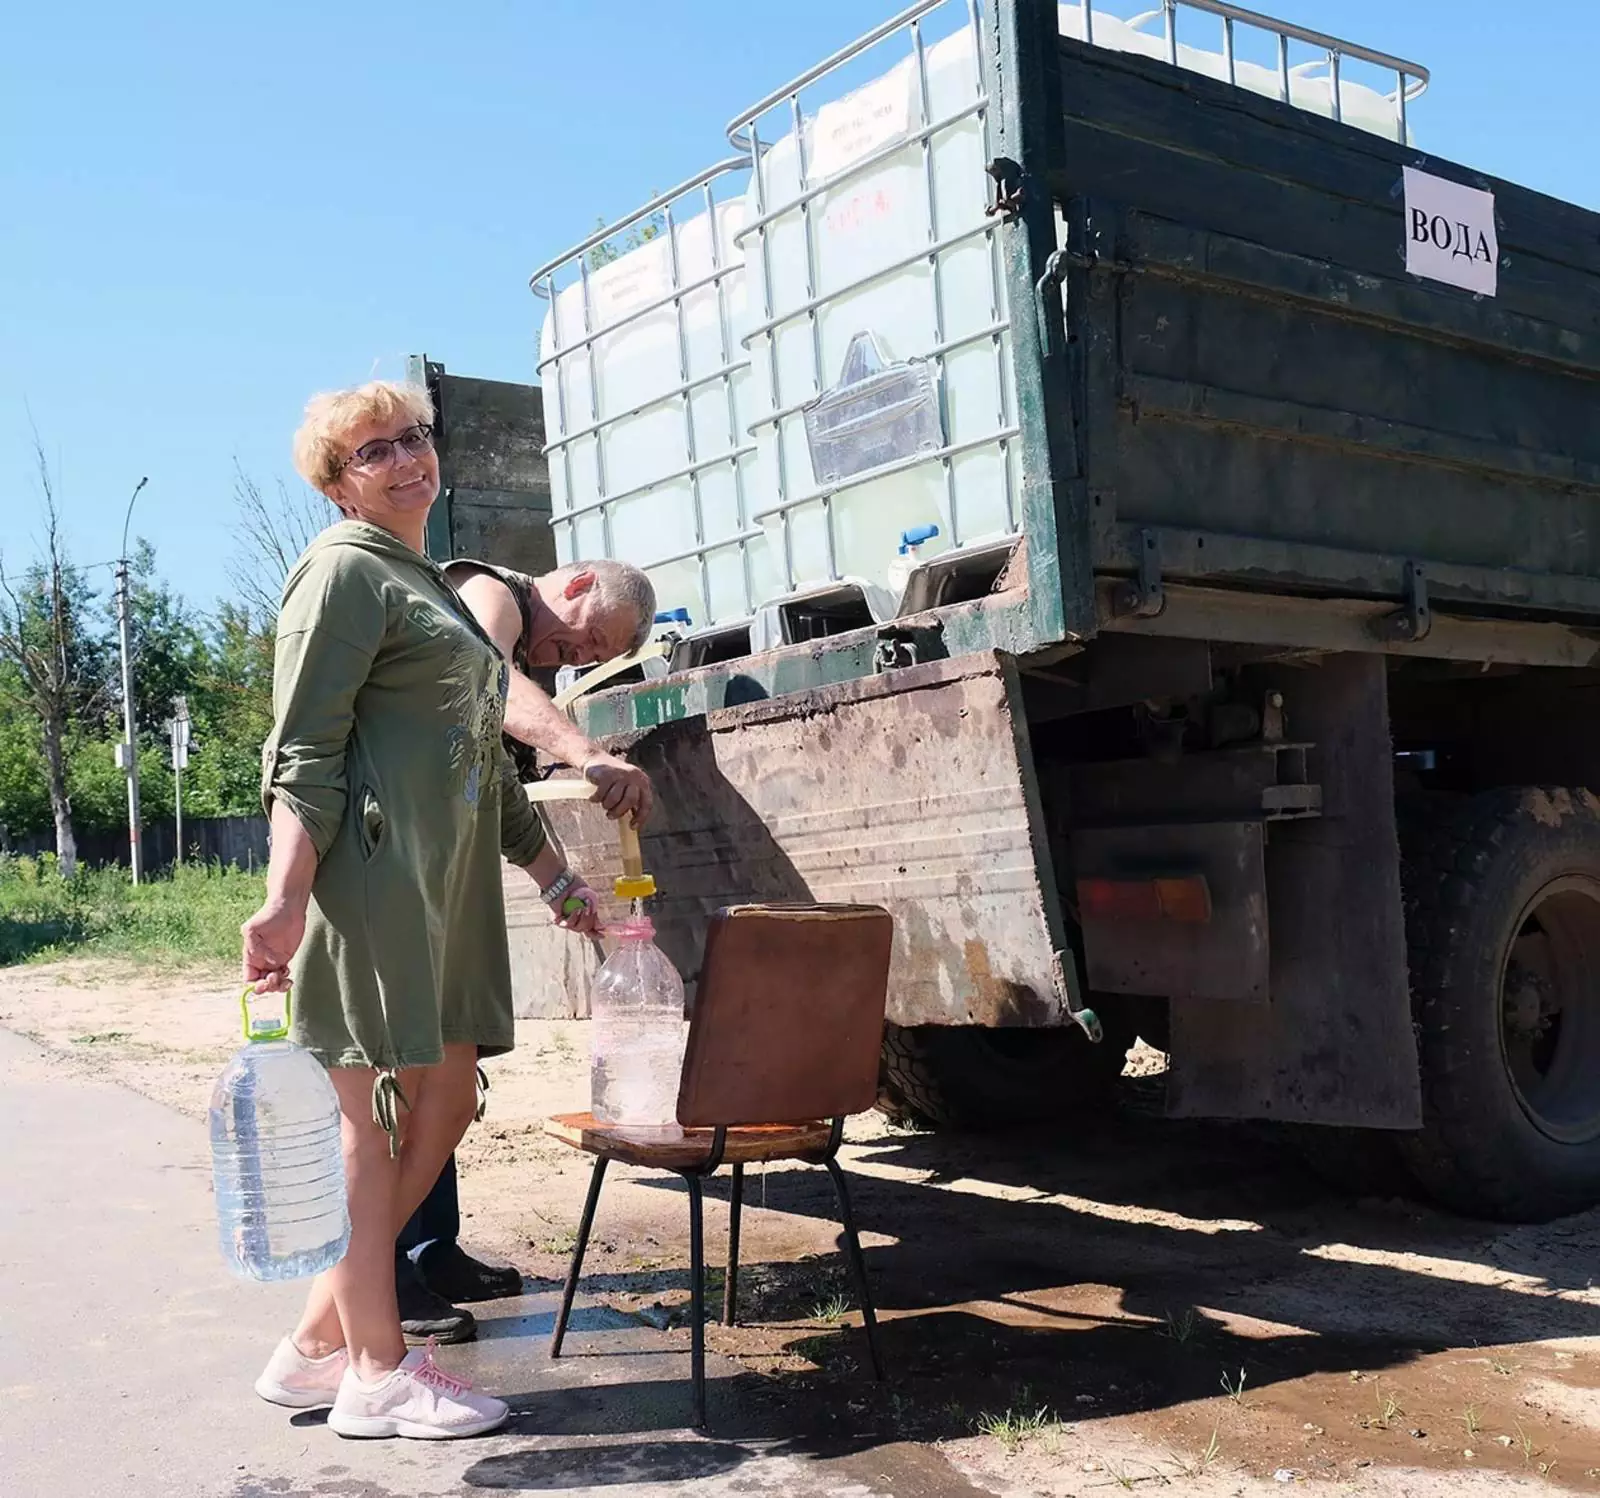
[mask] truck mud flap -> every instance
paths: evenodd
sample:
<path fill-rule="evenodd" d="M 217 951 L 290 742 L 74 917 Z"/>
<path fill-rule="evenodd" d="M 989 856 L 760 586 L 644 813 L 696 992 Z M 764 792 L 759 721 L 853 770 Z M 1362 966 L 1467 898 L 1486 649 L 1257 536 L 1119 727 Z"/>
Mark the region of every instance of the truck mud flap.
<path fill-rule="evenodd" d="M 1385 663 L 1379 655 L 1332 654 L 1303 669 L 1262 670 L 1258 687 L 1281 692 L 1292 734 L 1310 742 L 1308 777 L 1322 786 L 1322 816 L 1270 825 L 1266 844 L 1265 877 L 1270 915 L 1269 996 L 1257 1002 L 1186 997 L 1171 1003 L 1172 1064 L 1167 1111 L 1176 1116 L 1242 1117 L 1398 1129 L 1421 1126 L 1418 1060 L 1411 1018 L 1399 870 Z"/>
<path fill-rule="evenodd" d="M 648 906 L 661 945 L 693 988 L 708 918 L 720 906 L 747 901 L 842 901 L 881 904 L 893 914 L 896 931 L 888 1016 L 898 1024 L 1056 1025 L 1066 1020 L 1077 978 L 1067 947 L 1014 667 L 995 653 L 886 670 L 874 676 L 725 709 L 609 741 L 650 773 L 658 800 L 642 840 L 645 863 L 661 892 Z M 520 871 L 507 870 L 515 998 L 520 1015 L 583 1014 L 596 953 L 550 926 Z M 604 894 L 618 869 L 617 841 L 599 811 L 582 803 L 552 802 L 543 811 L 574 865 Z"/>

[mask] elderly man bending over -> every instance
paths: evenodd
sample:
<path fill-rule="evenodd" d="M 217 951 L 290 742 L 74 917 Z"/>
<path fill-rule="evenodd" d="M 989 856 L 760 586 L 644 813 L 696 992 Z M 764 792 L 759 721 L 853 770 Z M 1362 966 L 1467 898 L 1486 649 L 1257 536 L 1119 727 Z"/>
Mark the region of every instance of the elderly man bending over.
<path fill-rule="evenodd" d="M 534 749 L 583 771 L 612 819 L 630 815 L 641 823 L 652 808 L 651 786 L 646 773 L 590 743 L 532 677 L 560 665 L 591 665 L 634 651 L 649 638 L 656 607 L 652 584 L 639 569 L 613 561 L 581 562 L 539 577 L 469 559 L 456 559 L 443 568 L 460 597 L 512 667 L 504 722 L 506 747 L 523 781 L 536 778 Z M 465 1341 L 476 1335 L 476 1318 L 456 1304 L 520 1294 L 521 1276 L 515 1268 L 490 1266 L 470 1256 L 459 1246 L 460 1216 L 453 1156 L 435 1186 L 397 1239 L 397 1288 L 403 1330 L 409 1340 Z"/>

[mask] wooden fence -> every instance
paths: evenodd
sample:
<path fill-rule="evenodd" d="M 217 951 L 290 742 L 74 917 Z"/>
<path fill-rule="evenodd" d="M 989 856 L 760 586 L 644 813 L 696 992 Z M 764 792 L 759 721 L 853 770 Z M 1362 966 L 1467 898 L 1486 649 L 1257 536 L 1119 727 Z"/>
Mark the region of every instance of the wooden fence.
<path fill-rule="evenodd" d="M 185 818 L 183 826 L 184 858 L 191 862 L 216 862 L 246 869 L 264 868 L 268 854 L 268 823 L 264 817 Z M 129 839 L 126 828 L 113 833 L 79 832 L 77 842 L 80 862 L 87 867 L 129 863 Z M 176 826 L 171 819 L 144 823 L 141 838 L 145 869 L 152 872 L 172 867 L 176 853 Z M 53 831 L 4 840 L 6 851 L 20 854 L 55 852 Z"/>

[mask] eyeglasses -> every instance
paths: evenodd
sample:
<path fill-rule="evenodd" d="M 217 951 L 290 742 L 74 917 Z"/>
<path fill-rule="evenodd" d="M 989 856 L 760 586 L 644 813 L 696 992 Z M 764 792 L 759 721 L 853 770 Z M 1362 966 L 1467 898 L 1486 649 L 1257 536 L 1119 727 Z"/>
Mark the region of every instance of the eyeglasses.
<path fill-rule="evenodd" d="M 387 438 L 375 439 L 362 445 L 346 460 L 341 469 L 356 466 L 374 470 L 389 467 L 395 461 L 398 449 L 402 449 L 409 457 L 416 457 L 432 449 L 434 430 L 428 423 L 418 423 L 409 427 L 392 439 Z"/>

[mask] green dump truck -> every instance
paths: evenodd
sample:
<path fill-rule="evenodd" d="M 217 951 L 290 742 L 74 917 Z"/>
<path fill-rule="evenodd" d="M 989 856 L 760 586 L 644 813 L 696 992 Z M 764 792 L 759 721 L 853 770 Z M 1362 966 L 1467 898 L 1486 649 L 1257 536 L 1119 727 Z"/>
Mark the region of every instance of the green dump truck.
<path fill-rule="evenodd" d="M 1538 1219 L 1600 1201 L 1600 674 L 1600 217 L 1424 152 L 1421 65 L 1211 0 L 1168 0 L 1142 19 L 1043 0 L 926 0 L 758 102 L 727 127 L 731 153 L 539 270 L 541 389 L 469 381 L 419 362 L 440 401 L 446 484 L 434 545 L 533 567 L 603 553 L 647 567 L 674 638 L 669 668 L 607 684 L 579 704 L 579 721 L 651 772 L 661 808 L 644 838 L 662 941 L 692 985 L 707 914 L 734 900 L 860 900 L 888 906 L 898 929 L 883 1083 L 889 1104 L 948 1125 L 1048 1121 L 1097 1104 L 1136 1034 L 1168 1051 L 1171 1114 L 1292 1123 L 1472 1214 Z M 521 1002 L 528 1013 L 581 1012 L 586 962 L 520 896 L 512 915 Z M 616 855 L 603 823 L 570 804 L 551 814 L 576 863 L 602 877 Z"/>

